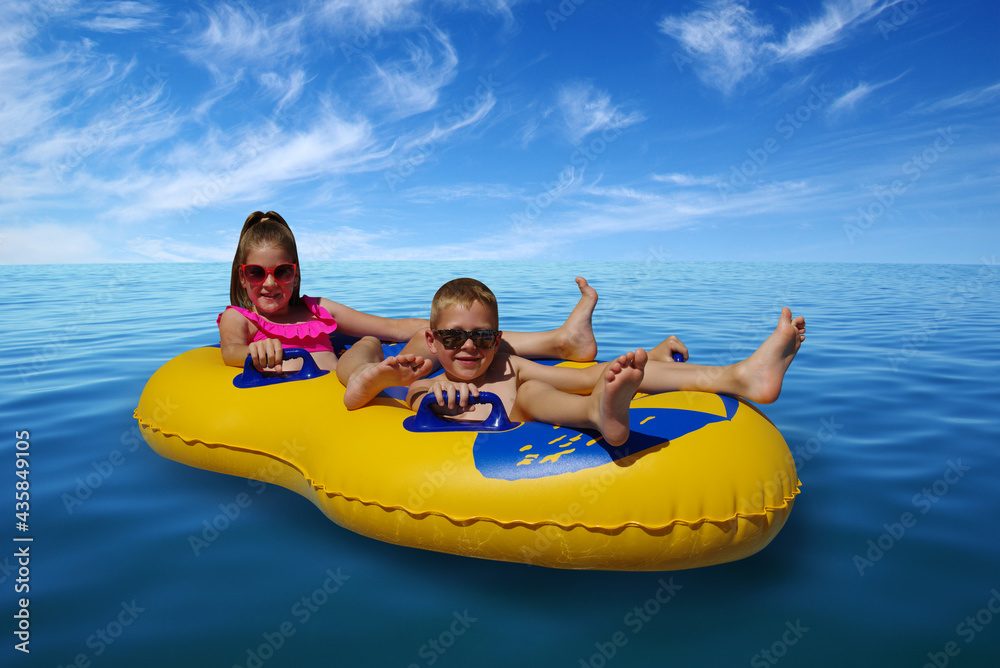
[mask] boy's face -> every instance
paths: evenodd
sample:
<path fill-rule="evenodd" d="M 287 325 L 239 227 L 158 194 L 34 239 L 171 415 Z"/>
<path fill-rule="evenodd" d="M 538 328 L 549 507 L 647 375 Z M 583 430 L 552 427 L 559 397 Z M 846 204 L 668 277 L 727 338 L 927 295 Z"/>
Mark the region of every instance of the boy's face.
<path fill-rule="evenodd" d="M 427 330 L 426 335 L 427 343 L 432 353 L 436 354 L 447 376 L 452 380 L 466 382 L 470 382 L 484 375 L 492 363 L 498 349 L 501 335 L 497 336 L 496 344 L 492 348 L 486 349 L 477 348 L 471 338 L 466 340 L 459 349 L 448 349 L 443 346 L 440 337 L 434 334 L 432 330 Z M 495 329 L 496 325 L 488 308 L 476 301 L 468 308 L 457 306 L 446 307 L 440 311 L 436 330 L 457 329 L 470 331 Z"/>

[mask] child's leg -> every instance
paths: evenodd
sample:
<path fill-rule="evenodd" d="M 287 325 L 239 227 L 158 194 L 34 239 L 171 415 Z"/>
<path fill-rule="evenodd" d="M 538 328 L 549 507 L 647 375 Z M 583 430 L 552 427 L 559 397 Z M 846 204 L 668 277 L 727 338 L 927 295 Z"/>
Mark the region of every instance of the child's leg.
<path fill-rule="evenodd" d="M 785 373 L 798 351 L 805 336 L 805 321 L 802 316 L 792 319 L 790 309 L 783 308 L 777 327 L 764 343 L 746 359 L 731 365 L 718 367 L 693 364 L 649 361 L 640 391 L 659 392 L 677 390 L 692 390 L 731 394 L 759 403 L 771 403 L 778 398 Z"/>
<path fill-rule="evenodd" d="M 364 337 L 356 343 L 340 358 L 337 368 L 338 377 L 345 386 L 344 403 L 348 410 L 354 410 L 363 406 L 386 388 L 394 386 L 405 386 L 431 372 L 433 368 L 432 361 L 421 356 L 405 352 L 406 349 L 398 355 L 384 358 L 380 340 L 374 337 Z"/>
<path fill-rule="evenodd" d="M 512 418 L 521 421 L 531 420 L 574 427 L 599 430 L 610 445 L 617 446 L 625 442 L 629 435 L 629 405 L 643 377 L 643 370 L 646 363 L 646 353 L 640 349 L 632 356 L 623 356 L 607 366 L 602 377 L 590 395 L 576 395 L 557 390 L 549 384 L 536 380 L 529 380 L 518 387 Z"/>
<path fill-rule="evenodd" d="M 366 336 L 356 342 L 338 358 L 337 375 L 338 379 L 346 386 L 351 376 L 361 367 L 373 363 L 381 362 L 384 358 L 380 340 L 371 336 Z"/>
<path fill-rule="evenodd" d="M 579 361 L 592 361 L 597 353 L 597 345 L 593 332 L 591 318 L 598 299 L 597 292 L 580 276 L 576 280 L 581 293 L 581 298 L 563 325 L 556 329 L 543 332 L 521 332 L 505 331 L 501 345 L 501 352 L 512 352 L 520 356 L 530 358 L 552 358 Z"/>

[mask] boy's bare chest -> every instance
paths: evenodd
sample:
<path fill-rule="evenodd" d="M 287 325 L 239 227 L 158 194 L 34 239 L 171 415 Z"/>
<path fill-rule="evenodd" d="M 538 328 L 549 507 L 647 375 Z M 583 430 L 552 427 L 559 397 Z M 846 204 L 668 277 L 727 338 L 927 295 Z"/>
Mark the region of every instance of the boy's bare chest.
<path fill-rule="evenodd" d="M 500 398 L 509 417 L 513 409 L 517 391 L 517 383 L 516 376 L 510 364 L 496 364 L 484 375 L 472 383 L 481 392 L 491 392 Z M 483 420 L 488 416 L 491 410 L 491 406 L 487 404 L 477 404 L 469 407 L 466 412 L 461 415 L 460 419 Z"/>
<path fill-rule="evenodd" d="M 489 381 L 488 380 L 477 385 L 480 392 L 490 392 L 497 395 L 502 402 L 508 416 L 510 415 L 513 409 L 516 396 L 516 384 L 513 380 Z M 480 405 L 472 408 L 480 408 L 481 417 L 483 420 L 487 416 L 490 410 L 490 405 Z M 476 419 L 480 419 L 478 413 Z"/>

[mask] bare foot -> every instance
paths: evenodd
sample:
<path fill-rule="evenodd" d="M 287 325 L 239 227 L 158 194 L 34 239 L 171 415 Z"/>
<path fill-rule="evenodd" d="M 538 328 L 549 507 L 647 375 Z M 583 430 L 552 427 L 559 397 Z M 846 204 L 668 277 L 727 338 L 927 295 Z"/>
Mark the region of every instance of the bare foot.
<path fill-rule="evenodd" d="M 385 358 L 380 362 L 362 366 L 351 376 L 345 388 L 344 403 L 348 410 L 354 410 L 363 406 L 385 389 L 394 386 L 406 386 L 433 371 L 433 361 L 418 355 L 404 354 Z"/>
<path fill-rule="evenodd" d="M 773 403 L 780 394 L 784 375 L 805 338 L 805 319 L 801 315 L 792 320 L 790 308 L 784 307 L 782 311 L 777 327 L 764 343 L 747 359 L 735 365 L 737 377 L 743 388 L 739 395 L 758 403 Z"/>
<path fill-rule="evenodd" d="M 607 367 L 604 376 L 591 396 L 596 399 L 595 425 L 602 433 L 606 441 L 613 446 L 619 446 L 627 441 L 630 433 L 629 420 L 629 406 L 643 378 L 645 366 L 648 359 L 646 351 L 639 349 L 621 356 Z"/>
<path fill-rule="evenodd" d="M 648 351 L 648 359 L 665 362 L 676 362 L 673 358 L 673 353 L 679 353 L 683 356 L 684 360 L 688 360 L 688 349 L 676 336 L 672 335 Z"/>
<path fill-rule="evenodd" d="M 595 289 L 590 286 L 584 278 L 577 276 L 576 281 L 581 293 L 581 298 L 563 325 L 558 328 L 557 332 L 559 336 L 558 347 L 560 358 L 576 361 L 590 361 L 594 359 L 597 353 L 597 345 L 592 326 L 592 316 L 598 300 L 598 295 Z"/>

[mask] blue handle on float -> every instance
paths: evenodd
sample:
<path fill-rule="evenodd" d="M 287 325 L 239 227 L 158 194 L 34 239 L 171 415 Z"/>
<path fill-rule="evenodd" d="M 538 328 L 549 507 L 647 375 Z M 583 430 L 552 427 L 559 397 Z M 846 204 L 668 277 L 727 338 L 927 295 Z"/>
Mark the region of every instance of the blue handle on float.
<path fill-rule="evenodd" d="M 684 355 L 678 352 L 676 352 L 672 354 L 672 357 L 675 362 L 685 362 Z"/>
<path fill-rule="evenodd" d="M 404 428 L 412 432 L 426 432 L 469 431 L 480 432 L 492 431 L 496 432 L 509 430 L 518 427 L 520 423 L 512 422 L 508 417 L 501 400 L 496 394 L 489 392 L 480 392 L 478 399 L 470 394 L 469 405 L 487 403 L 492 406 L 492 411 L 484 421 L 466 421 L 450 420 L 435 413 L 431 410 L 431 405 L 437 402 L 436 396 L 429 391 L 421 401 L 416 414 L 406 418 L 403 423 Z"/>
<path fill-rule="evenodd" d="M 233 385 L 238 388 L 243 389 L 267 386 L 283 383 L 316 378 L 329 373 L 329 371 L 320 369 L 309 352 L 300 348 L 291 348 L 283 350 L 283 360 L 302 358 L 303 362 L 302 368 L 295 373 L 285 376 L 278 375 L 272 376 L 265 376 L 254 366 L 251 354 L 246 357 L 243 372 L 234 378 Z"/>

